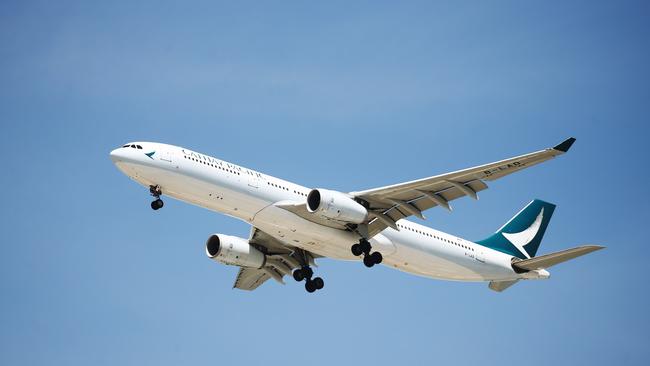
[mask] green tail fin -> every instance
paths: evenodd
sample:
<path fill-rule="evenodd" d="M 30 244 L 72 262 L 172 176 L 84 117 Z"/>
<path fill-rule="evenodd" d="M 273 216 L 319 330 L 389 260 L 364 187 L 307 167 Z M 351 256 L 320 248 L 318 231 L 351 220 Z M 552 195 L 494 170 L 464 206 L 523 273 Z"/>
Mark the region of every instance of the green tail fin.
<path fill-rule="evenodd" d="M 478 241 L 477 243 L 486 247 L 523 259 L 531 258 L 535 256 L 540 245 L 549 222 L 556 206 L 550 203 L 535 199 L 504 225 L 491 236 L 483 240 Z"/>

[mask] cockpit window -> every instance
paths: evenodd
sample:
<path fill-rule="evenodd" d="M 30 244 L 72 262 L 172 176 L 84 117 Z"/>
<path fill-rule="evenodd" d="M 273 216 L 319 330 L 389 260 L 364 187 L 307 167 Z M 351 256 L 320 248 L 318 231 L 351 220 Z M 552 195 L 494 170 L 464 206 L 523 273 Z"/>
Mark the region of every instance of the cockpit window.
<path fill-rule="evenodd" d="M 124 148 L 129 148 L 140 149 L 140 150 L 144 148 L 140 145 L 132 144 L 127 144 L 122 146 Z"/>

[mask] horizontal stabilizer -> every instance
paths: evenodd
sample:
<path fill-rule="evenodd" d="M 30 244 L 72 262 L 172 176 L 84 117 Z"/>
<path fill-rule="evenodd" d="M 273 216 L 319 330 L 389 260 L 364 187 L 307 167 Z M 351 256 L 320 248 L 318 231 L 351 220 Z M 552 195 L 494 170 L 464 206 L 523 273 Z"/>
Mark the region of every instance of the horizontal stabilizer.
<path fill-rule="evenodd" d="M 545 269 L 555 265 L 575 258 L 604 248 L 604 246 L 594 245 L 586 245 L 557 252 L 515 262 L 511 266 L 524 270 L 530 270 Z"/>
<path fill-rule="evenodd" d="M 497 292 L 501 292 L 505 290 L 511 286 L 517 283 L 519 280 L 511 280 L 509 281 L 492 281 L 490 282 L 488 287 L 492 290 Z"/>

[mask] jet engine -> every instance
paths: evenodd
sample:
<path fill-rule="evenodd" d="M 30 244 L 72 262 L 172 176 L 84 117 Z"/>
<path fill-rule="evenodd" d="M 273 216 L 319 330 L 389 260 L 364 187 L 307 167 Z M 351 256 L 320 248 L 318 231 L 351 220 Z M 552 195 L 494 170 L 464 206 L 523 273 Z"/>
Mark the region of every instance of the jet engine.
<path fill-rule="evenodd" d="M 206 243 L 206 252 L 207 256 L 216 261 L 224 264 L 244 267 L 261 268 L 265 265 L 266 257 L 261 251 L 250 245 L 248 241 L 242 238 L 220 234 L 213 234 L 208 239 Z"/>
<path fill-rule="evenodd" d="M 317 214 L 327 219 L 340 221 L 348 223 L 359 224 L 365 222 L 368 216 L 368 212 L 366 208 L 356 201 L 347 195 L 341 192 L 323 189 L 312 189 L 307 197 L 307 208 L 309 212 Z"/>

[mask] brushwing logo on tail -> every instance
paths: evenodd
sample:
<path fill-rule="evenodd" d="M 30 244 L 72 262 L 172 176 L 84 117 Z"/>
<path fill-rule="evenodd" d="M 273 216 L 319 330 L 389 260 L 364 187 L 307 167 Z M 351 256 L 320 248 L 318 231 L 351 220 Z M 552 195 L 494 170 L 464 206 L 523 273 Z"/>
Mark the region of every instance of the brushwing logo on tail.
<path fill-rule="evenodd" d="M 526 229 L 520 232 L 516 233 L 502 233 L 502 235 L 520 251 L 526 258 L 530 258 L 530 254 L 523 248 L 528 244 L 535 238 L 541 226 L 543 219 L 544 210 L 543 206 L 540 212 L 533 223 Z"/>

